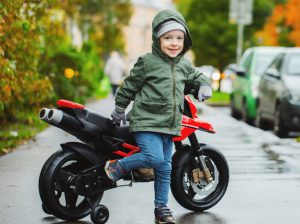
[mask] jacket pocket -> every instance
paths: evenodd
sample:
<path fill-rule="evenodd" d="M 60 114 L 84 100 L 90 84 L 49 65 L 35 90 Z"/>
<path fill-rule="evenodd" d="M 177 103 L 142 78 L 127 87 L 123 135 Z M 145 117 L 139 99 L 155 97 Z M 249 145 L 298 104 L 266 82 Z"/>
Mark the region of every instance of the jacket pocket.
<path fill-rule="evenodd" d="M 142 100 L 141 105 L 143 108 L 145 110 L 151 113 L 155 114 L 159 114 L 163 115 L 162 113 L 166 112 L 167 110 L 167 102 L 155 102 L 143 101 Z"/>

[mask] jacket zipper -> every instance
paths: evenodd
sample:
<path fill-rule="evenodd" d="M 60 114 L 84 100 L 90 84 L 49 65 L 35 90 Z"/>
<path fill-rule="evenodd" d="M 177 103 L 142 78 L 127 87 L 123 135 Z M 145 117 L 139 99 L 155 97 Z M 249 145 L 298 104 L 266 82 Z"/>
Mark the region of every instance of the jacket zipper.
<path fill-rule="evenodd" d="M 176 81 L 174 73 L 174 64 L 175 63 L 171 62 L 171 71 L 172 75 L 173 87 L 173 100 L 174 104 L 173 109 L 172 121 L 170 126 L 170 130 L 173 127 L 175 119 L 176 111 L 176 102 L 175 89 L 175 85 Z"/>

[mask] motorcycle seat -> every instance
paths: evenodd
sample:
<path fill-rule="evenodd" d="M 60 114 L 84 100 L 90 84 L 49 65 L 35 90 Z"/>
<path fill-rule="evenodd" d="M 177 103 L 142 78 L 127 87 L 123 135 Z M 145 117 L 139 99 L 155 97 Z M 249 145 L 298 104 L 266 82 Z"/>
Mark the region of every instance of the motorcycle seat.
<path fill-rule="evenodd" d="M 129 131 L 129 122 L 125 123 L 127 124 L 122 126 L 117 126 L 117 125 L 113 123 L 111 119 L 104 117 L 96 112 L 88 111 L 86 113 L 86 118 L 89 122 L 94 124 L 101 128 L 104 135 L 105 134 L 112 135 L 113 137 L 118 138 L 123 140 L 127 143 L 132 144 L 136 144 L 132 135 Z"/>
<path fill-rule="evenodd" d="M 124 140 L 125 142 L 129 144 L 136 145 L 136 143 L 133 136 L 129 131 L 129 126 L 127 123 L 127 125 L 119 127 L 120 126 L 115 126 L 111 131 L 111 132 L 113 136 L 113 137 Z"/>
<path fill-rule="evenodd" d="M 105 117 L 95 112 L 94 112 L 87 110 L 86 113 L 86 117 L 87 121 L 88 121 L 93 124 L 98 126 L 99 127 L 103 129 L 103 131 L 108 131 L 113 128 L 114 125 L 113 124 L 111 120 L 111 119 Z"/>

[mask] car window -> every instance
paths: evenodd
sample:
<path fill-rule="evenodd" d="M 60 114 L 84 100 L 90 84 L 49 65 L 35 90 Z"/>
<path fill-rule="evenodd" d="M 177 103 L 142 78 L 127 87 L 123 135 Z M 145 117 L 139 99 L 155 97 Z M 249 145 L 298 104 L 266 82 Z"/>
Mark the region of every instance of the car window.
<path fill-rule="evenodd" d="M 253 56 L 253 51 L 252 54 L 251 52 L 245 60 L 243 64 L 243 66 L 246 70 L 247 72 L 250 68 L 251 63 Z"/>
<path fill-rule="evenodd" d="M 300 54 L 295 54 L 291 56 L 288 61 L 287 66 L 287 74 L 290 75 L 300 75 Z"/>
<path fill-rule="evenodd" d="M 284 57 L 284 54 L 282 53 L 283 54 L 279 54 L 273 61 L 270 65 L 270 66 L 268 67 L 273 68 L 280 72 Z"/>
<path fill-rule="evenodd" d="M 260 54 L 257 56 L 256 63 L 255 72 L 256 70 L 255 74 L 260 75 L 262 74 L 269 65 L 276 55 L 277 54 L 271 53 L 266 53 L 264 54 Z"/>

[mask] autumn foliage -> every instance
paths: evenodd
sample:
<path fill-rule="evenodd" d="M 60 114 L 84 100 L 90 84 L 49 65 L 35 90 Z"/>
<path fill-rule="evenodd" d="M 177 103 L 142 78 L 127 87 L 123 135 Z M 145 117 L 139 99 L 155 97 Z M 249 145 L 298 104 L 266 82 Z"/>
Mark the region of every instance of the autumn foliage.
<path fill-rule="evenodd" d="M 286 19 L 285 24 L 290 27 L 291 27 L 292 30 L 291 31 L 289 37 L 292 42 L 295 43 L 295 46 L 300 46 L 300 0 L 290 0 L 286 6 Z"/>
<path fill-rule="evenodd" d="M 43 102 L 47 101 L 51 95 L 52 86 L 48 78 L 40 75 L 37 70 L 37 66 L 39 62 L 39 57 L 41 53 L 40 48 L 42 43 L 41 36 L 41 28 L 38 22 L 41 18 L 44 12 L 45 8 L 41 7 L 43 3 L 41 5 L 33 4 L 27 4 L 22 0 L 11 1 L 5 0 L 0 3 L 0 90 L 0 114 L 1 124 L 5 121 L 13 120 L 18 110 L 39 105 Z"/>
<path fill-rule="evenodd" d="M 0 0 L 0 125 L 15 122 L 20 111 L 36 111 L 41 107 L 54 102 L 60 97 L 82 102 L 92 95 L 99 86 L 103 74 L 101 60 L 102 54 L 112 49 L 122 50 L 123 42 L 121 31 L 123 26 L 129 22 L 131 11 L 129 0 L 115 0 L 111 1 L 101 0 L 33 0 L 29 1 L 19 0 Z M 74 27 L 82 33 L 81 45 L 75 45 L 73 31 Z"/>
<path fill-rule="evenodd" d="M 264 26 L 264 28 L 256 33 L 256 37 L 259 43 L 263 45 L 270 45 L 275 46 L 279 45 L 286 46 L 300 46 L 300 0 L 289 0 L 284 4 L 279 4 L 274 7 L 272 15 L 268 19 Z"/>

